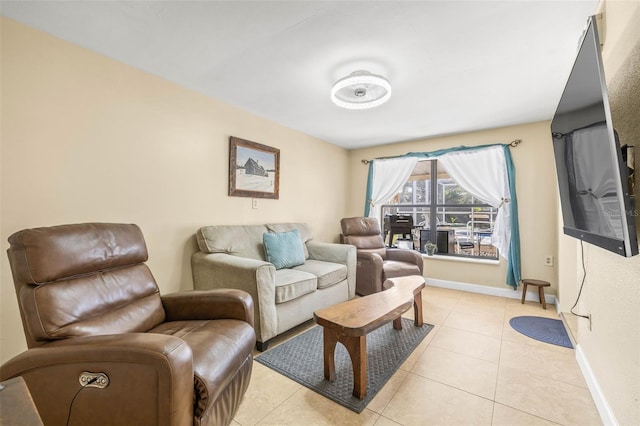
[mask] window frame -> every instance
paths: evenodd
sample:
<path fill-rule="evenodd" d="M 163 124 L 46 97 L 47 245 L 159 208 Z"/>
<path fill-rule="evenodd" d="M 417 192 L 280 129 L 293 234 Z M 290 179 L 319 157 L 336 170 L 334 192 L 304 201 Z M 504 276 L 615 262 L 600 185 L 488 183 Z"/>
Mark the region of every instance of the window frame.
<path fill-rule="evenodd" d="M 429 226 L 428 241 L 437 244 L 438 219 L 438 210 L 444 208 L 457 208 L 472 209 L 478 207 L 496 209 L 489 204 L 476 202 L 467 204 L 438 203 L 438 159 L 432 159 L 418 160 L 421 161 L 430 161 L 430 177 L 436 176 L 435 179 L 430 178 L 429 182 L 430 190 L 430 199 L 429 203 L 419 204 L 407 204 L 403 203 L 389 204 L 385 204 L 381 206 L 382 219 L 380 223 L 384 224 L 385 209 L 404 207 L 409 208 L 422 207 L 429 213 Z M 499 254 L 497 248 L 494 256 L 481 256 L 479 252 L 477 255 L 470 255 L 462 253 L 438 253 L 438 255 L 462 258 L 467 259 L 480 259 L 490 261 L 495 261 L 499 260 Z M 492 211 L 492 215 L 498 213 Z M 419 252 L 423 252 L 421 246 Z"/>

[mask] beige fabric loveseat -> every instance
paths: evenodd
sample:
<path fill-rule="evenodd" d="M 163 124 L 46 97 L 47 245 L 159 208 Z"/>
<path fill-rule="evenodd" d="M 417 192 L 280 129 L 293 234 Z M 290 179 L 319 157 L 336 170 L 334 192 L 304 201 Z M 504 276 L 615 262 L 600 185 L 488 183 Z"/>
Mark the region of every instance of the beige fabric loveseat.
<path fill-rule="evenodd" d="M 232 288 L 241 289 L 253 296 L 255 313 L 255 326 L 258 350 L 265 350 L 270 339 L 312 318 L 313 311 L 351 299 L 355 296 L 356 273 L 356 247 L 349 245 L 314 242 L 308 225 L 301 223 L 274 224 L 237 226 L 208 226 L 200 228 L 196 235 L 200 251 L 192 256 L 192 270 L 195 289 Z M 299 231 L 304 258 L 299 266 L 277 268 L 266 259 L 263 237 L 265 233 L 289 233 Z"/>

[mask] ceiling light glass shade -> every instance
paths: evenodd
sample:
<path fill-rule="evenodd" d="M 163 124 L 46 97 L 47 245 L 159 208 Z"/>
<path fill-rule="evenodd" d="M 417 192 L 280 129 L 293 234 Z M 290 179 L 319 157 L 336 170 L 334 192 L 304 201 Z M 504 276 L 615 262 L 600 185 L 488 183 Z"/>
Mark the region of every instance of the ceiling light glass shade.
<path fill-rule="evenodd" d="M 384 77 L 373 74 L 367 71 L 357 71 L 344 78 L 337 81 L 333 86 L 331 92 L 331 99 L 338 106 L 349 109 L 364 109 L 376 107 L 388 101 L 391 96 L 391 87 L 389 82 Z"/>

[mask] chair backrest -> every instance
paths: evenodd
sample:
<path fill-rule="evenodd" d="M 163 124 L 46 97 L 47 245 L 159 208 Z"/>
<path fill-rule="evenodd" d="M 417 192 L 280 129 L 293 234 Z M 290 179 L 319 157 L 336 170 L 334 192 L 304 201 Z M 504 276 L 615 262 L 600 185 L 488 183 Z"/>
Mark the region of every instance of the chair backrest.
<path fill-rule="evenodd" d="M 147 331 L 164 321 L 165 315 L 157 285 L 149 269 L 144 263 L 148 257 L 146 245 L 141 231 L 138 226 L 130 224 L 87 223 L 21 230 L 9 236 L 10 247 L 7 251 L 12 272 L 27 343 L 30 348 L 54 340 L 85 336 Z"/>
<path fill-rule="evenodd" d="M 375 218 L 365 217 L 353 217 L 351 218 L 345 218 L 341 219 L 341 226 L 344 243 L 354 245 L 360 250 L 365 250 L 377 252 L 386 258 L 386 247 L 380 231 L 379 221 Z"/>
<path fill-rule="evenodd" d="M 223 253 L 241 257 L 250 258 L 258 260 L 266 260 L 263 243 L 263 234 L 269 232 L 284 232 L 296 229 L 299 231 L 303 242 L 303 248 L 306 260 L 309 256 L 308 249 L 306 243 L 313 239 L 310 227 L 304 223 L 278 223 L 276 224 L 252 225 L 220 225 L 206 226 L 199 228 L 196 234 L 197 241 L 200 251 L 207 253 Z"/>

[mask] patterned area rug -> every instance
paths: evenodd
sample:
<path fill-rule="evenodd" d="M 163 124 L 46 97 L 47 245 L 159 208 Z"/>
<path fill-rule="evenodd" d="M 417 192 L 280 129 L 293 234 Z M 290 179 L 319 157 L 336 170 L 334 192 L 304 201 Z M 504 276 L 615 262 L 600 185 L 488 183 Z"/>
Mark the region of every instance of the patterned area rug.
<path fill-rule="evenodd" d="M 510 324 L 513 329 L 527 336 L 536 340 L 552 344 L 569 348 L 573 348 L 571 341 L 566 331 L 562 321 L 548 318 L 531 316 L 521 316 L 510 319 Z"/>
<path fill-rule="evenodd" d="M 415 327 L 412 319 L 402 318 L 402 330 L 394 330 L 391 322 L 367 334 L 368 378 L 367 394 L 364 399 L 360 400 L 352 395 L 353 387 L 353 373 L 352 366 L 348 353 L 342 344 L 337 344 L 335 353 L 336 381 L 330 382 L 324 378 L 323 365 L 323 338 L 322 327 L 317 326 L 257 356 L 255 360 L 324 396 L 358 413 L 361 412 L 430 331 L 435 327 L 427 323 L 420 327 Z"/>

